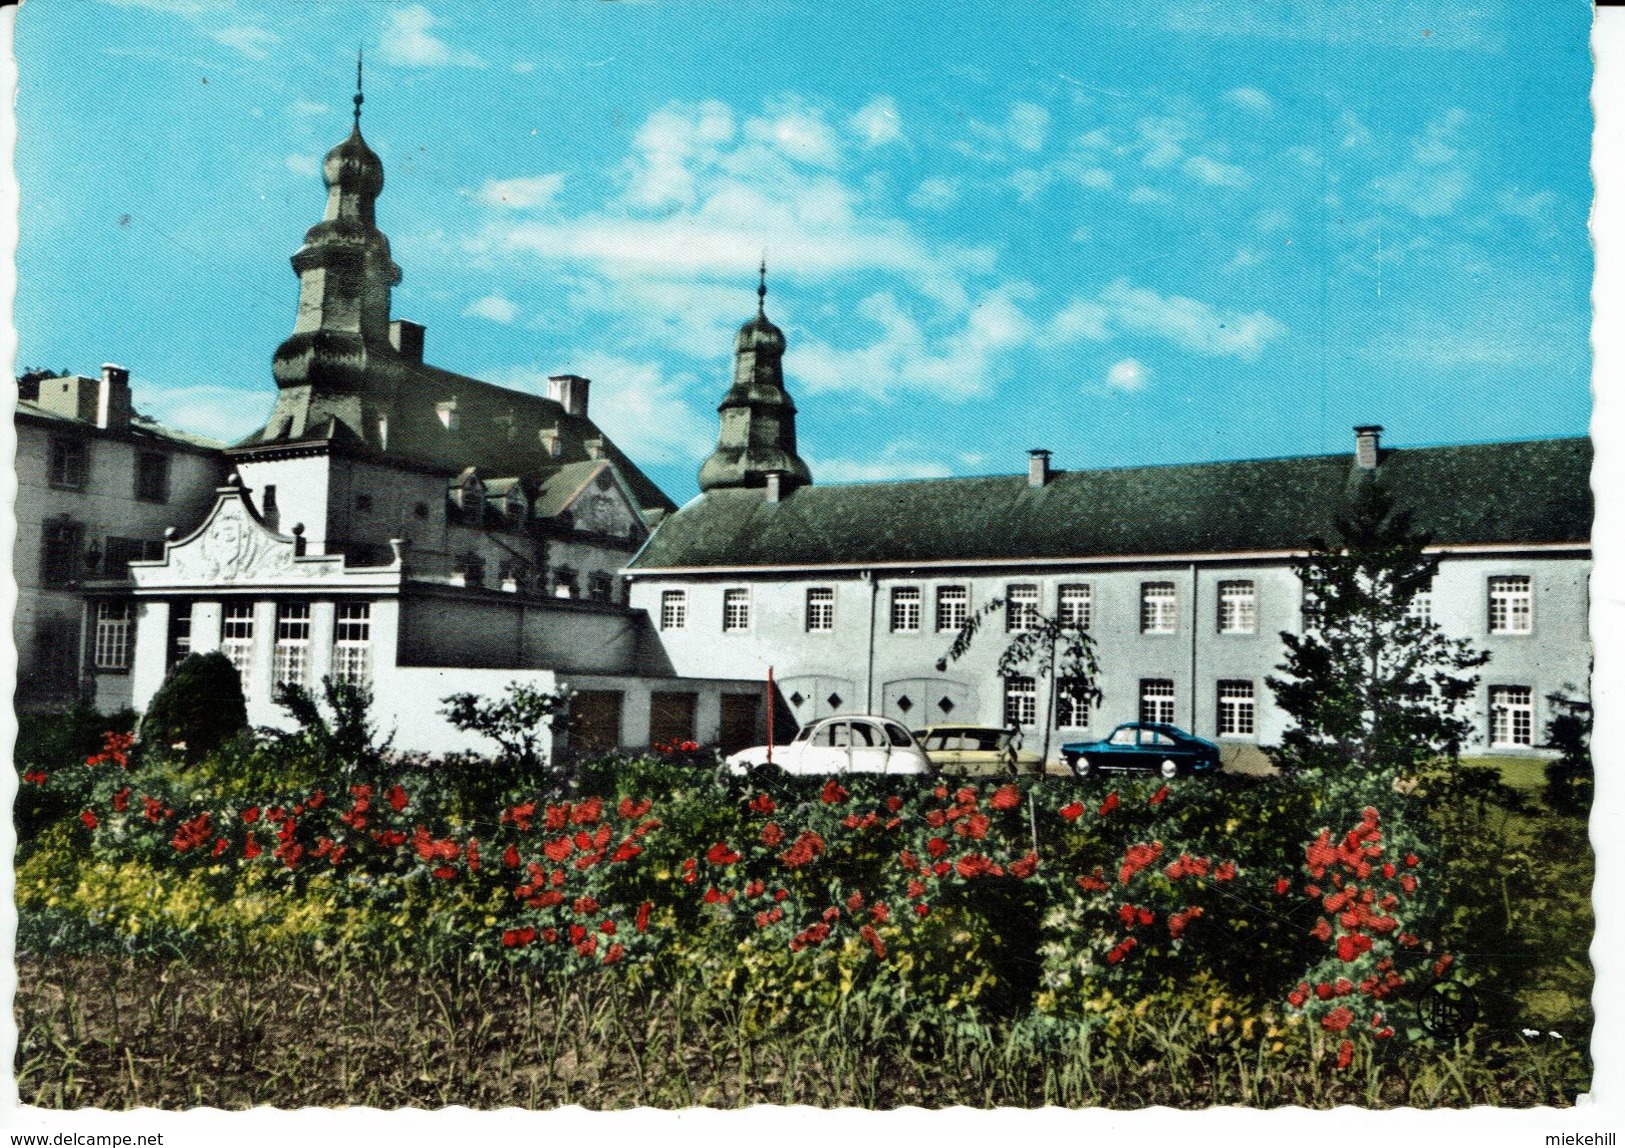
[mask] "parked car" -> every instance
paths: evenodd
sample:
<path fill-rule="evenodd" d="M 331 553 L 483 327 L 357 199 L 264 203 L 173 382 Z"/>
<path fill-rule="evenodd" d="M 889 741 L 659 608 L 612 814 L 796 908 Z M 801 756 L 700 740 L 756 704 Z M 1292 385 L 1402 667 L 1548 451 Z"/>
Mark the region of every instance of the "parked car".
<path fill-rule="evenodd" d="M 933 767 L 941 771 L 970 775 L 1029 773 L 1042 773 L 1038 752 L 1022 749 L 1019 731 L 994 727 L 962 725 L 935 725 L 913 732 L 913 737 L 923 748 Z"/>
<path fill-rule="evenodd" d="M 725 758 L 723 772 L 737 776 L 754 771 L 770 769 L 798 775 L 834 775 L 848 773 L 920 774 L 930 772 L 930 761 L 907 729 L 894 721 L 872 715 L 836 715 L 814 721 L 803 727 L 788 745 L 772 747 L 769 762 L 769 746 L 748 747 Z"/>
<path fill-rule="evenodd" d="M 1219 746 L 1169 724 L 1155 723 L 1127 723 L 1118 726 L 1108 738 L 1096 742 L 1063 744 L 1060 753 L 1076 777 L 1084 777 L 1096 772 L 1152 772 L 1169 779 L 1187 774 L 1217 772 L 1221 766 Z"/>

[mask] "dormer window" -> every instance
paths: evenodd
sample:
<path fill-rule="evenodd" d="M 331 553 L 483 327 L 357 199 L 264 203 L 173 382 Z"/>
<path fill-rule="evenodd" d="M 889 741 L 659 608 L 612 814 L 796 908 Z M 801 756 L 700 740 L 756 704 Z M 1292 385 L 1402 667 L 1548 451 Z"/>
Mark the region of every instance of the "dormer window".
<path fill-rule="evenodd" d="M 451 484 L 448 490 L 448 507 L 451 511 L 451 518 L 462 525 L 479 526 L 483 523 L 486 486 L 471 467 Z"/>
<path fill-rule="evenodd" d="M 456 399 L 436 404 L 436 413 L 443 427 L 449 431 L 457 431 L 460 426 Z"/>

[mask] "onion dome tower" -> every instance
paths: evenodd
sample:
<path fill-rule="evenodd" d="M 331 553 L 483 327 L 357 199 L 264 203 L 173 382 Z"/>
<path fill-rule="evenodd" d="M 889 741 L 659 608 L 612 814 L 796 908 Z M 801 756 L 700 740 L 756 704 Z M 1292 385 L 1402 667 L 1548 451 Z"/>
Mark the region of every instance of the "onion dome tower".
<path fill-rule="evenodd" d="M 375 225 L 375 203 L 384 186 L 383 164 L 361 135 L 361 60 L 358 54 L 352 133 L 326 155 L 322 171 L 328 194 L 323 220 L 310 228 L 291 262 L 301 284 L 293 333 L 275 351 L 272 371 L 280 389 L 278 406 L 266 429 L 268 437 L 304 438 L 332 418 L 365 439 L 379 409 L 388 409 L 390 394 L 371 394 L 391 372 L 373 373 L 374 383 L 369 387 L 369 363 L 395 357 L 390 338 L 391 288 L 401 281 L 401 271 L 392 259 L 388 239 Z"/>
<path fill-rule="evenodd" d="M 781 491 L 786 494 L 796 487 L 813 483 L 809 468 L 797 453 L 794 403 L 785 388 L 782 361 L 787 346 L 783 332 L 765 316 L 765 259 L 760 269 L 758 314 L 741 327 L 737 336 L 734 383 L 720 405 L 721 426 L 717 447 L 699 470 L 698 484 L 702 491 L 724 488 L 766 487 L 769 472 L 780 472 Z"/>

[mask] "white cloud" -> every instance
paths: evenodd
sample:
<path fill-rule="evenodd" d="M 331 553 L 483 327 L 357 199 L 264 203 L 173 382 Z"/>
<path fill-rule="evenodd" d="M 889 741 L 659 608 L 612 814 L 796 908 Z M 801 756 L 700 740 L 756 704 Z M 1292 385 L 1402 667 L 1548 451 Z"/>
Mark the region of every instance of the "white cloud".
<path fill-rule="evenodd" d="M 214 32 L 213 36 L 216 41 L 253 59 L 262 60 L 269 58 L 267 48 L 281 42 L 281 38 L 270 30 L 254 25 L 235 25 Z"/>
<path fill-rule="evenodd" d="M 1239 189 L 1248 186 L 1250 178 L 1245 169 L 1239 166 L 1218 161 L 1206 156 L 1197 155 L 1187 159 L 1183 167 L 1187 174 L 1209 185 Z"/>
<path fill-rule="evenodd" d="M 472 52 L 453 47 L 430 30 L 444 22 L 438 19 L 423 5 L 416 4 L 401 8 L 390 9 L 380 40 L 380 52 L 384 61 L 397 65 L 425 67 L 454 66 L 483 67 L 485 62 Z"/>
<path fill-rule="evenodd" d="M 1181 296 L 1164 296 L 1148 288 L 1134 286 L 1125 279 L 1117 279 L 1100 293 L 1100 300 L 1111 310 L 1113 323 L 1125 333 L 1160 337 L 1183 349 L 1212 357 L 1231 356 L 1254 362 L 1268 343 L 1287 333 L 1285 325 L 1261 310 L 1248 314 L 1224 312 L 1204 302 Z"/>
<path fill-rule="evenodd" d="M 960 197 L 959 187 L 957 181 L 938 177 L 932 177 L 922 181 L 908 198 L 908 205 L 918 210 L 942 210 L 952 206 Z"/>
<path fill-rule="evenodd" d="M 782 155 L 801 163 L 825 167 L 835 167 L 839 159 L 839 151 L 834 134 L 818 113 L 804 109 L 792 108 L 775 115 L 750 118 L 745 125 L 745 137 L 771 145 Z"/>
<path fill-rule="evenodd" d="M 320 170 L 321 160 L 319 156 L 294 154 L 286 156 L 284 162 L 289 171 L 302 176 L 315 176 Z"/>
<path fill-rule="evenodd" d="M 1019 102 L 1011 106 L 1007 128 L 1008 139 L 1017 147 L 1028 152 L 1036 152 L 1043 147 L 1050 123 L 1050 113 L 1042 106 L 1026 102 Z"/>
<path fill-rule="evenodd" d="M 1228 271 L 1245 270 L 1261 265 L 1265 261 L 1266 257 L 1264 253 L 1250 246 L 1243 246 L 1237 250 L 1231 260 L 1226 264 L 1224 269 Z"/>
<path fill-rule="evenodd" d="M 483 318 L 501 324 L 511 324 L 518 316 L 520 307 L 500 294 L 491 294 L 476 300 L 469 304 L 461 314 L 465 317 Z"/>
<path fill-rule="evenodd" d="M 1103 304 L 1091 299 L 1074 299 L 1050 320 L 1045 334 L 1049 343 L 1068 343 L 1082 340 L 1091 341 L 1107 341 L 1111 336 L 1109 311 Z"/>
<path fill-rule="evenodd" d="M 1142 185 L 1130 192 L 1127 198 L 1129 203 L 1140 206 L 1157 205 L 1167 205 L 1173 202 L 1172 197 L 1164 192 Z"/>
<path fill-rule="evenodd" d="M 492 382 L 546 394 L 547 377 L 565 370 L 590 378 L 592 391 L 589 413 L 596 424 L 615 442 L 634 454 L 642 464 L 680 463 L 695 460 L 696 444 L 714 443 L 717 431 L 714 415 L 697 411 L 687 398 L 698 393 L 713 401 L 716 390 L 686 372 L 668 377 L 659 363 L 635 360 L 594 350 L 569 357 L 555 369 L 545 370 L 536 366 L 516 367 L 492 373 Z"/>
<path fill-rule="evenodd" d="M 522 209 L 546 206 L 553 200 L 561 189 L 565 178 L 562 172 L 542 175 L 519 177 L 497 180 L 488 180 L 474 195 L 478 201 L 493 206 Z"/>
<path fill-rule="evenodd" d="M 1138 359 L 1128 358 L 1113 364 L 1107 371 L 1105 382 L 1109 388 L 1127 393 L 1136 393 L 1141 391 L 1149 384 L 1150 372 Z"/>
<path fill-rule="evenodd" d="M 858 458 L 823 458 L 809 455 L 808 460 L 815 479 L 820 482 L 854 482 L 949 477 L 953 472 L 940 456 L 932 454 L 928 448 L 906 441 L 888 443 L 878 453 Z"/>
<path fill-rule="evenodd" d="M 1224 97 L 1228 102 L 1239 108 L 1262 115 L 1270 115 L 1274 110 L 1274 102 L 1268 94 L 1255 87 L 1240 87 L 1228 91 Z"/>
<path fill-rule="evenodd" d="M 1372 133 L 1352 111 L 1344 110 L 1338 118 L 1338 129 L 1342 134 L 1340 146 L 1345 149 L 1355 150 L 1364 148 L 1370 145 L 1373 139 Z"/>
<path fill-rule="evenodd" d="M 1184 155 L 1183 143 L 1189 134 L 1189 129 L 1183 121 L 1169 117 L 1145 117 L 1137 124 L 1142 152 L 1142 164 L 1152 168 L 1164 168 L 1176 164 Z"/>
<path fill-rule="evenodd" d="M 296 100 L 289 108 L 290 114 L 315 117 L 327 115 L 330 111 L 329 106 L 323 103 L 306 100 Z"/>
<path fill-rule="evenodd" d="M 868 147 L 874 147 L 900 141 L 903 137 L 899 112 L 894 100 L 888 96 L 877 96 L 852 116 L 849 122 L 853 129 Z"/>
<path fill-rule="evenodd" d="M 1544 190 L 1527 194 L 1517 187 L 1508 187 L 1497 195 L 1496 202 L 1503 212 L 1533 223 L 1545 223 L 1550 221 L 1550 216 L 1557 202 L 1556 197 L 1550 190 Z"/>
<path fill-rule="evenodd" d="M 1451 214 L 1471 188 L 1471 181 L 1455 140 L 1457 132 L 1466 121 L 1466 112 L 1454 109 L 1429 124 L 1423 135 L 1412 141 L 1410 158 L 1401 168 L 1372 182 L 1371 187 L 1378 201 L 1406 210 L 1421 218 L 1438 218 Z"/>
<path fill-rule="evenodd" d="M 169 426 L 214 438 L 227 443 L 238 441 L 262 426 L 275 399 L 257 387 L 251 390 L 208 384 L 188 386 L 156 383 L 137 377 L 132 380 L 132 398 L 138 411 Z"/>

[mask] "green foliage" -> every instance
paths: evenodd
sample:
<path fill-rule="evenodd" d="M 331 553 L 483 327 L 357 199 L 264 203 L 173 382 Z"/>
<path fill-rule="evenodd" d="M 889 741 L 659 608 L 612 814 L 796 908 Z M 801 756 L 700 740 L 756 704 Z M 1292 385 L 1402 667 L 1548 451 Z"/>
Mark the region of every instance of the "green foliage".
<path fill-rule="evenodd" d="M 18 776 L 26 779 L 19 789 L 12 809 L 20 856 L 31 851 L 36 836 L 46 827 L 74 815 L 82 808 L 83 792 L 70 782 L 83 771 L 71 769 L 101 750 L 106 733 L 127 733 L 135 728 L 138 715 L 127 709 L 106 717 L 85 702 L 78 702 L 60 714 L 19 714 L 14 760 Z"/>
<path fill-rule="evenodd" d="M 522 682 L 512 682 L 502 698 L 490 699 L 468 692 L 455 694 L 444 698 L 441 712 L 454 727 L 486 737 L 496 742 L 500 749 L 500 759 L 527 776 L 532 776 L 547 764 L 540 748 L 542 732 L 551 728 L 556 720 L 568 710 L 569 690 L 545 692 Z"/>
<path fill-rule="evenodd" d="M 1594 709 L 1589 701 L 1576 698 L 1566 692 L 1547 696 L 1551 714 L 1546 725 L 1544 747 L 1557 750 L 1559 757 L 1546 766 L 1546 800 L 1553 808 L 1563 812 L 1583 815 L 1589 811 L 1594 787 L 1594 773 L 1590 749 Z"/>
<path fill-rule="evenodd" d="M 178 751 L 187 763 L 195 763 L 248 727 L 248 719 L 240 676 L 225 654 L 216 651 L 204 654 L 191 654 L 171 671 L 153 697 L 141 722 L 140 733 L 143 744 L 161 751 Z"/>
<path fill-rule="evenodd" d="M 368 686 L 336 681 L 329 675 L 322 678 L 322 702 L 307 687 L 284 684 L 278 687 L 274 700 L 296 722 L 298 729 L 292 735 L 271 731 L 273 738 L 329 760 L 350 767 L 378 762 L 387 754 L 393 733 L 380 742 L 370 715 L 373 696 Z"/>
<path fill-rule="evenodd" d="M 1474 671 L 1488 662 L 1488 653 L 1475 651 L 1467 639 L 1448 639 L 1431 619 L 1411 612 L 1412 602 L 1432 585 L 1440 560 L 1425 553 L 1432 537 L 1413 528 L 1410 513 L 1397 509 L 1389 492 L 1375 477 L 1360 477 L 1345 512 L 1335 519 L 1337 542 L 1311 539 L 1308 556 L 1292 565 L 1303 586 L 1303 633 L 1281 632 L 1287 655 L 1278 675 L 1265 679 L 1280 706 L 1294 719 L 1281 744 L 1277 761 L 1287 769 L 1353 770 L 1365 776 L 1411 774 L 1440 756 L 1454 761 L 1473 728 L 1465 712 L 1480 679 Z"/>

